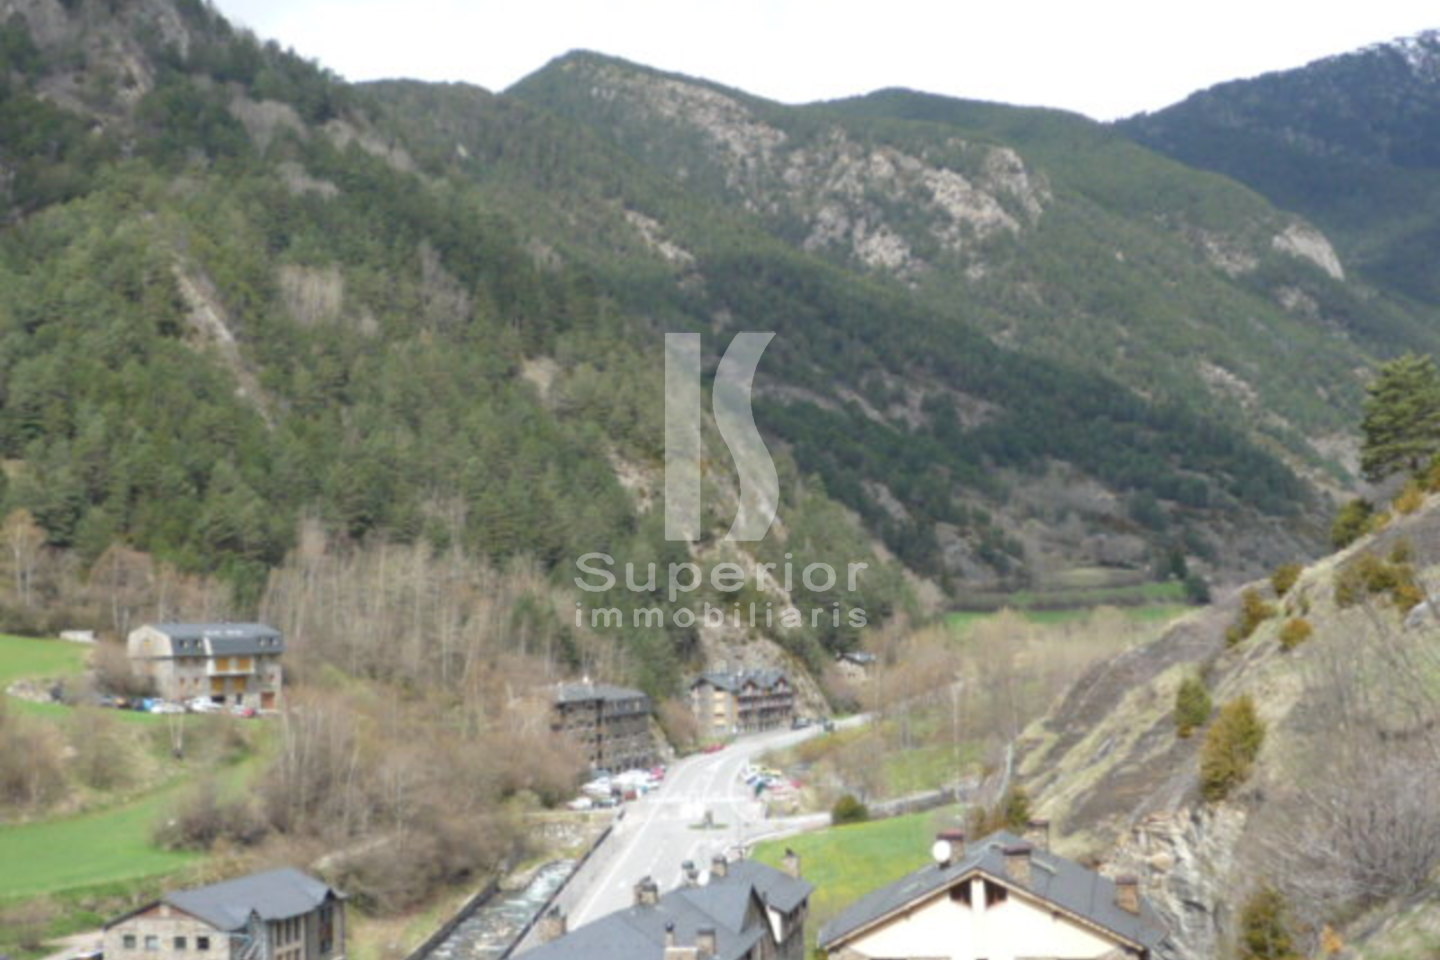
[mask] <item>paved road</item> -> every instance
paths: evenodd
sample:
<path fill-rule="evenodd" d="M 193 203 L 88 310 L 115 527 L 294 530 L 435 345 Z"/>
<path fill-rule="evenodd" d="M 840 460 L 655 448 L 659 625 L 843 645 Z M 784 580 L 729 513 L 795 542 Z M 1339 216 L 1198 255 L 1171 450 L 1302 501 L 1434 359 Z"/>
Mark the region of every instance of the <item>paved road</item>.
<path fill-rule="evenodd" d="M 767 836 L 793 832 L 828 822 L 828 816 L 766 821 L 763 806 L 740 779 L 741 769 L 764 752 L 793 745 L 819 732 L 813 727 L 798 731 L 778 731 L 742 738 L 720 752 L 689 757 L 673 764 L 661 789 L 627 805 L 624 816 L 587 868 L 571 882 L 568 910 L 571 929 L 630 905 L 634 885 L 645 876 L 653 877 L 663 893 L 681 883 L 683 861 L 692 860 L 705 872 L 713 854 L 733 852 Z M 714 829 L 699 829 L 708 809 L 715 825 Z"/>

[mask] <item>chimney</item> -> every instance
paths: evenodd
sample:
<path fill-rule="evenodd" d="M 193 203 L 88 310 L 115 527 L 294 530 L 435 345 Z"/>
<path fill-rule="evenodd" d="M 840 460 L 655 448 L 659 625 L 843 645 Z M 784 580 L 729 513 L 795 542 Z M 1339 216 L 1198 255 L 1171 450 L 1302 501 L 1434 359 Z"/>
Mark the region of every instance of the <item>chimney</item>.
<path fill-rule="evenodd" d="M 1049 841 L 1050 821 L 1046 819 L 1033 819 L 1027 822 L 1024 838 L 1034 849 L 1044 852 L 1049 852 Z"/>
<path fill-rule="evenodd" d="M 782 863 L 782 867 L 785 873 L 796 879 L 800 879 L 802 875 L 802 866 L 800 857 L 792 848 L 786 848 Z"/>
<path fill-rule="evenodd" d="M 711 861 L 710 874 L 712 879 L 720 878 L 723 879 L 728 875 L 728 861 L 723 854 L 716 854 Z"/>
<path fill-rule="evenodd" d="M 659 902 L 658 886 L 652 878 L 646 876 L 634 887 L 634 901 L 636 906 L 655 907 Z"/>
<path fill-rule="evenodd" d="M 1117 877 L 1114 882 L 1116 887 L 1115 902 L 1119 908 L 1129 913 L 1137 915 L 1140 913 L 1139 881 L 1135 875 L 1128 874 Z"/>
<path fill-rule="evenodd" d="M 1031 881 L 1031 859 L 1032 847 L 1027 842 L 1008 846 L 1003 849 L 1006 874 L 1017 883 L 1028 886 Z"/>
<path fill-rule="evenodd" d="M 697 887 L 699 884 L 699 875 L 697 867 L 693 861 L 687 860 L 682 863 L 683 884 L 687 887 Z"/>
<path fill-rule="evenodd" d="M 566 915 L 558 906 L 554 906 L 544 914 L 540 922 L 539 937 L 542 944 L 552 942 L 565 936 L 568 931 L 568 923 Z"/>
<path fill-rule="evenodd" d="M 698 929 L 696 935 L 696 946 L 699 960 L 708 960 L 717 954 L 717 945 L 716 928 L 712 926 L 706 926 Z"/>
<path fill-rule="evenodd" d="M 677 941 L 675 931 L 675 925 L 673 921 L 668 921 L 665 926 L 665 939 L 664 941 L 666 949 L 669 950 L 677 946 Z"/>

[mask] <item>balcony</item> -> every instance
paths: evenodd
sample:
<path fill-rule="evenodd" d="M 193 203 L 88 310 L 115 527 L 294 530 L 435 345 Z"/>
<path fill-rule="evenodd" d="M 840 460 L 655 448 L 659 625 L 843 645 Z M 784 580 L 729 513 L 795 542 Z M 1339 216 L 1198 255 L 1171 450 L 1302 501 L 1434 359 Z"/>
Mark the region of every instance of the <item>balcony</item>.
<path fill-rule="evenodd" d="M 206 665 L 206 675 L 212 677 L 241 676 L 254 675 L 257 671 L 254 657 L 236 656 L 232 657 L 218 657 L 210 659 Z"/>

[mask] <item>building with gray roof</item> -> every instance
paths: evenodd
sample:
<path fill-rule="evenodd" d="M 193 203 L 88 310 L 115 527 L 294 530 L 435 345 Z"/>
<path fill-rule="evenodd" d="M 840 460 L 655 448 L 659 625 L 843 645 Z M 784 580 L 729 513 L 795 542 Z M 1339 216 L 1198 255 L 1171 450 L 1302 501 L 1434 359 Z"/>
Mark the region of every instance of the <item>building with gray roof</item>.
<path fill-rule="evenodd" d="M 832 960 L 858 960 L 869 957 L 920 956 L 942 960 L 973 960 L 1005 957 L 1150 958 L 1162 952 L 1168 931 L 1153 907 L 1140 894 L 1134 877 L 1108 878 L 1013 834 L 1001 831 L 966 847 L 963 832 L 942 833 L 933 852 L 935 862 L 854 902 L 820 930 L 818 944 Z"/>
<path fill-rule="evenodd" d="M 703 883 L 697 868 L 687 864 L 685 884 L 662 896 L 653 880 L 646 878 L 636 885 L 633 905 L 567 933 L 562 918 L 546 917 L 553 940 L 521 955 L 527 960 L 804 960 L 805 930 L 809 898 L 814 888 L 799 875 L 799 860 L 790 855 L 785 871 L 747 860 L 732 862 L 716 857 Z"/>
<path fill-rule="evenodd" d="M 104 925 L 104 955 L 112 960 L 345 960 L 345 895 L 299 870 L 287 867 L 254 874 L 202 887 L 171 892 Z"/>
<path fill-rule="evenodd" d="M 703 736 L 720 737 L 779 728 L 788 725 L 795 715 L 795 690 L 787 675 L 779 669 L 714 670 L 703 673 L 693 681 L 690 687 L 691 707 Z"/>
<path fill-rule="evenodd" d="M 177 702 L 203 697 L 217 703 L 272 709 L 278 706 L 283 680 L 280 660 L 286 646 L 281 632 L 260 623 L 161 623 L 143 625 L 130 633 L 126 644 L 133 671 L 152 680 L 160 697 Z"/>
<path fill-rule="evenodd" d="M 657 761 L 656 739 L 651 728 L 652 702 L 646 694 L 635 689 L 587 681 L 576 683 L 561 683 L 554 689 L 551 729 L 563 733 L 581 746 L 592 769 L 605 769 L 616 772 L 628 769 L 649 767 Z"/>

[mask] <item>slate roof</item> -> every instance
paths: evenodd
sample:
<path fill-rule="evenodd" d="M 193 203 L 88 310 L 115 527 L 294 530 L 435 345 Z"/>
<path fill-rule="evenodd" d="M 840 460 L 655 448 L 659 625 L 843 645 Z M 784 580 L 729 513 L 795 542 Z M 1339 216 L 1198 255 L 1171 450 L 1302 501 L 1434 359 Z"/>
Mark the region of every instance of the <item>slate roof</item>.
<path fill-rule="evenodd" d="M 655 906 L 631 906 L 580 927 L 559 939 L 522 954 L 525 960 L 663 960 L 667 925 L 672 923 L 678 945 L 693 946 L 702 927 L 716 930 L 716 960 L 739 960 L 770 932 L 768 921 L 744 924 L 751 905 L 762 911 L 767 896 L 771 904 L 787 913 L 780 903 L 789 903 L 792 909 L 805 900 L 815 888 L 807 882 L 751 860 L 730 863 L 725 878 L 712 875 L 704 886 L 678 888 L 661 897 Z"/>
<path fill-rule="evenodd" d="M 343 899 L 343 895 L 324 883 L 294 868 L 286 867 L 245 876 L 211 885 L 165 894 L 159 902 L 166 903 L 202 920 L 218 930 L 231 932 L 243 929 L 251 913 L 257 913 L 262 920 L 281 920 L 309 913 L 331 897 Z M 107 928 L 151 907 L 153 903 L 109 922 Z"/>
<path fill-rule="evenodd" d="M 283 635 L 273 628 L 260 623 L 160 623 L 152 625 L 155 630 L 171 638 L 176 654 L 187 653 L 225 656 L 281 653 L 284 649 Z"/>
<path fill-rule="evenodd" d="M 562 704 L 597 700 L 610 701 L 645 700 L 648 696 L 640 690 L 606 684 L 590 683 L 571 683 L 558 685 L 555 702 Z"/>
<path fill-rule="evenodd" d="M 702 674 L 692 683 L 692 687 L 707 682 L 716 688 L 737 694 L 747 682 L 754 681 L 759 688 L 767 690 L 771 689 L 786 679 L 785 673 L 777 669 L 762 669 L 751 671 L 708 671 Z"/>
<path fill-rule="evenodd" d="M 1115 905 L 1115 882 L 1064 857 L 1034 849 L 1031 854 L 1030 882 L 1022 885 L 1006 873 L 1004 848 L 1025 843 L 1021 838 L 1002 830 L 967 848 L 964 856 L 946 867 L 931 864 L 888 886 L 875 891 L 851 905 L 819 931 L 818 944 L 829 950 L 837 941 L 910 904 L 943 891 L 964 878 L 979 873 L 1010 888 L 1024 892 L 1083 919 L 1123 939 L 1153 951 L 1167 938 L 1167 931 L 1154 909 L 1142 896 L 1138 916 Z"/>

